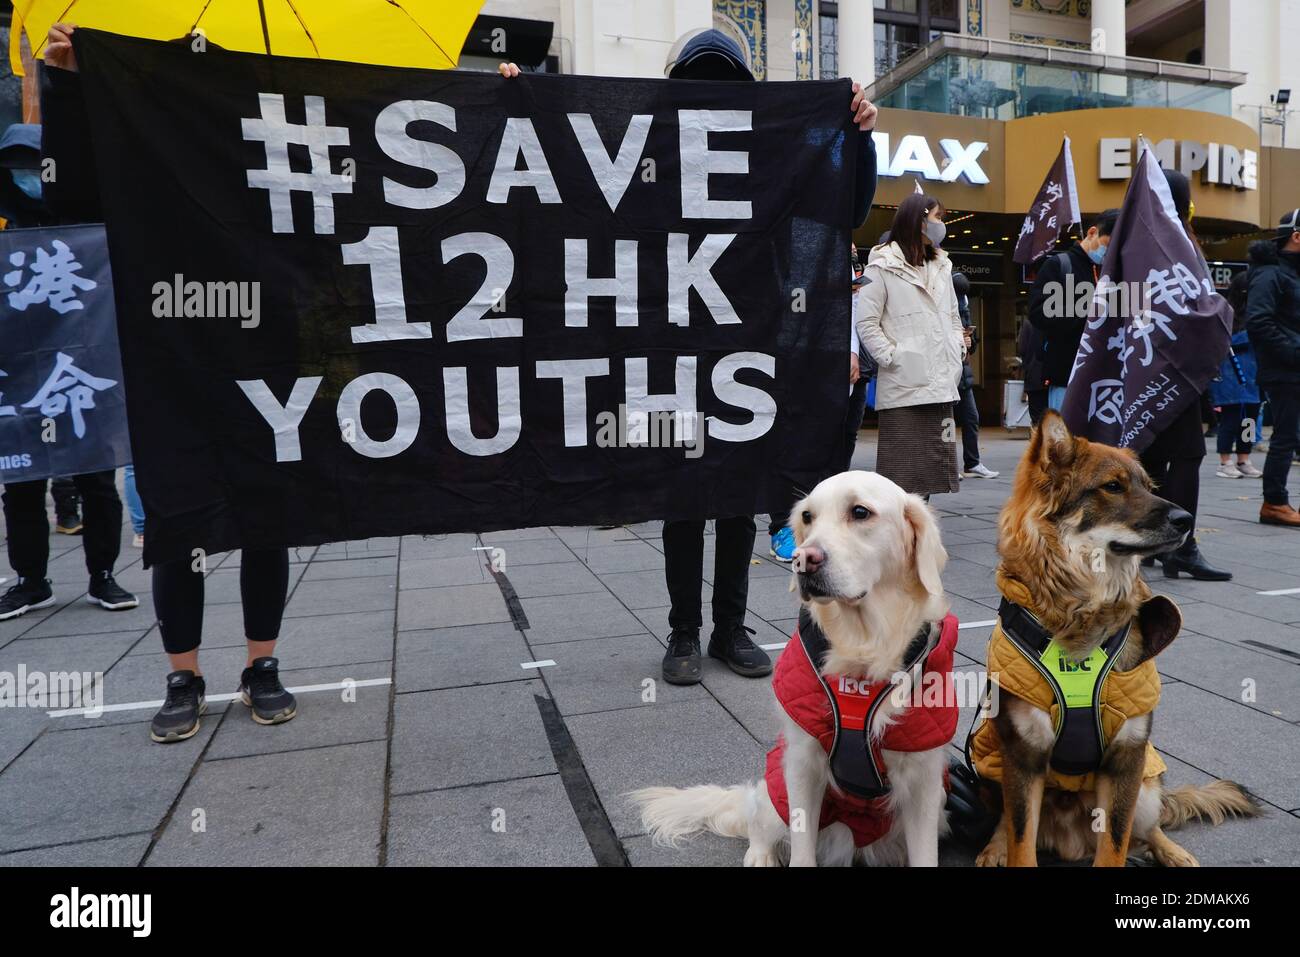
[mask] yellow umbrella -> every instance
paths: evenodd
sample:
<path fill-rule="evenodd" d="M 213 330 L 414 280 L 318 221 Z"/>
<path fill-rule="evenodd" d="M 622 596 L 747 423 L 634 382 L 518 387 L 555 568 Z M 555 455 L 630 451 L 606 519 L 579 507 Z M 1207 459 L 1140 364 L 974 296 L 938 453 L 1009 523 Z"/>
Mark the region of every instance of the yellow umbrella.
<path fill-rule="evenodd" d="M 50 26 L 57 22 L 158 40 L 173 40 L 199 30 L 214 44 L 228 50 L 426 68 L 454 68 L 469 30 L 483 4 L 481 0 L 14 0 L 14 18 L 21 21 L 35 56 L 42 57 Z"/>

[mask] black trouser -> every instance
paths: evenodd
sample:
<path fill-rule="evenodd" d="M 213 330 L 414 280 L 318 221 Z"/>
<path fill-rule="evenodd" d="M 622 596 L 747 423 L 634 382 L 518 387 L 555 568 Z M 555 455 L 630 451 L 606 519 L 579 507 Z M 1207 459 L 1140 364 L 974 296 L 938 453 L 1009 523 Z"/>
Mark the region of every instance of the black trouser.
<path fill-rule="evenodd" d="M 72 478 L 54 478 L 50 485 L 50 492 L 55 504 L 56 519 L 76 517 L 80 510 L 80 502 L 75 482 Z"/>
<path fill-rule="evenodd" d="M 1048 408 L 1048 393 L 1046 389 L 1041 390 L 1025 391 L 1025 395 L 1032 425 L 1036 426 L 1041 420 Z"/>
<path fill-rule="evenodd" d="M 1200 401 L 1194 402 L 1165 429 L 1140 456 L 1143 465 L 1156 485 L 1156 494 L 1180 507 L 1195 517 L 1199 498 L 1199 469 L 1206 452 L 1205 436 L 1203 430 Z"/>
<path fill-rule="evenodd" d="M 954 406 L 955 417 L 962 430 L 962 441 L 964 470 L 969 471 L 981 462 L 978 444 L 979 430 L 979 415 L 972 387 L 963 384 L 959 388 L 959 400 Z"/>
<path fill-rule="evenodd" d="M 855 384 L 851 393 L 845 419 L 844 450 L 840 471 L 849 471 L 852 467 L 852 460 L 856 447 L 856 443 L 865 414 L 867 392 L 870 380 L 864 377 Z M 774 536 L 788 524 L 791 509 L 787 508 L 770 514 L 768 532 L 769 536 Z M 791 505 L 801 495 L 797 490 L 791 490 Z"/>
<path fill-rule="evenodd" d="M 671 603 L 669 623 L 673 629 L 702 627 L 702 590 L 704 521 L 670 521 L 664 523 L 662 535 L 665 559 L 665 575 Z M 756 530 L 752 515 L 717 519 L 715 523 L 715 560 L 713 586 L 712 616 L 715 628 L 732 623 L 743 623 L 746 609 L 749 573 Z"/>
<path fill-rule="evenodd" d="M 1300 440 L 1300 385 L 1267 387 L 1267 393 L 1273 426 L 1266 458 L 1263 468 L 1263 495 L 1266 503 L 1277 505 L 1289 505 L 1287 485 L 1291 463 Z"/>
<path fill-rule="evenodd" d="M 191 562 L 187 559 L 157 564 L 152 568 L 153 600 L 165 651 L 174 655 L 191 651 L 200 646 L 204 605 L 204 573 L 193 570 Z M 288 549 L 273 548 L 260 550 L 244 550 L 241 557 L 240 580 L 245 636 L 248 641 L 273 641 L 278 638 L 288 587 Z"/>
<path fill-rule="evenodd" d="M 9 563 L 14 570 L 22 578 L 45 579 L 48 568 L 49 546 L 49 526 L 46 508 L 47 479 L 4 485 L 3 510 L 7 526 Z M 119 555 L 123 510 L 115 485 L 115 469 L 71 477 L 83 503 L 83 525 L 82 542 L 87 570 L 92 575 L 112 570 Z"/>

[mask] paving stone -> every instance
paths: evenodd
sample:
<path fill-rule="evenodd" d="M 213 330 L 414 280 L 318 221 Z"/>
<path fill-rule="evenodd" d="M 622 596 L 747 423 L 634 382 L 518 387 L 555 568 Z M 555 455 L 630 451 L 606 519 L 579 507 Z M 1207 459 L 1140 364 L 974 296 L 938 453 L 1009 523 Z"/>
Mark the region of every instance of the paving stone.
<path fill-rule="evenodd" d="M 396 690 L 400 693 L 522 680 L 535 677 L 536 672 L 522 669 L 521 664 L 534 659 L 522 634 L 508 622 L 400 632 L 397 641 Z"/>
<path fill-rule="evenodd" d="M 629 790 L 652 785 L 688 786 L 705 783 L 732 785 L 762 777 L 765 748 L 757 743 L 713 700 L 574 716 L 566 721 L 588 773 L 603 800 L 608 817 L 620 837 L 645 832 L 625 796 Z"/>
<path fill-rule="evenodd" d="M 622 604 L 631 609 L 665 606 L 670 602 L 664 572 L 660 569 L 646 569 L 648 570 L 606 573 L 599 576 L 602 582 Z M 704 601 L 710 601 L 711 588 L 704 584 L 702 591 Z"/>
<path fill-rule="evenodd" d="M 639 620 L 612 595 L 595 593 L 583 597 L 580 604 L 566 596 L 521 599 L 520 604 L 529 622 L 527 638 L 532 647 L 555 642 L 634 635 L 645 631 Z"/>
<path fill-rule="evenodd" d="M 557 536 L 544 539 L 528 539 L 513 541 L 503 541 L 494 546 L 501 550 L 507 575 L 514 568 L 526 565 L 573 561 L 575 556 L 572 550 Z"/>
<path fill-rule="evenodd" d="M 1292 722 L 1300 721 L 1300 660 L 1291 665 L 1247 647 L 1185 632 L 1156 658 L 1159 672 L 1234 701 Z M 1243 701 L 1243 695 L 1248 689 L 1254 700 Z"/>
<path fill-rule="evenodd" d="M 378 863 L 384 795 L 385 742 L 374 742 L 205 762 L 182 796 L 168 825 L 146 863 L 151 866 L 196 866 L 287 867 L 311 865 L 372 866 Z M 202 808 L 206 829 L 197 833 L 193 830 L 194 810 Z"/>
<path fill-rule="evenodd" d="M 462 557 L 473 554 L 472 549 L 480 543 L 477 536 L 472 534 L 450 534 L 433 536 L 404 536 L 401 541 L 400 555 L 402 561 L 427 558 Z"/>
<path fill-rule="evenodd" d="M 0 867 L 132 867 L 138 864 L 149 844 L 152 836 L 150 832 L 138 834 L 58 845 L 0 855 Z"/>
<path fill-rule="evenodd" d="M 558 774 L 539 777 L 394 797 L 390 803 L 388 857 L 389 866 L 590 866 L 596 862 Z"/>
<path fill-rule="evenodd" d="M 1151 740 L 1159 748 L 1209 773 L 1233 779 L 1276 806 L 1285 810 L 1300 807 L 1300 776 L 1296 769 L 1296 755 L 1300 746 L 1300 728 L 1284 721 L 1182 683 L 1163 689 Z"/>
<path fill-rule="evenodd" d="M 110 611 L 90 604 L 84 599 L 84 589 L 81 595 L 74 597 L 69 592 L 56 593 L 57 604 L 54 614 L 49 615 L 33 628 L 24 632 L 21 637 L 32 638 L 41 638 L 71 635 L 81 635 L 138 630 L 142 632 L 153 626 L 156 620 L 152 604 L 146 597 L 137 608 L 115 611 Z"/>
<path fill-rule="evenodd" d="M 1182 613 L 1184 628 L 1202 634 L 1238 643 L 1248 639 L 1274 645 L 1300 654 L 1300 628 L 1204 602 L 1189 605 L 1180 601 L 1179 606 Z"/>
<path fill-rule="evenodd" d="M 576 561 L 520 566 L 508 569 L 506 575 L 517 596 L 521 598 L 542 597 L 560 595 L 577 595 L 607 591 L 600 579 L 581 563 Z"/>
<path fill-rule="evenodd" d="M 402 694 L 396 698 L 392 744 L 391 791 L 394 795 L 553 773 L 557 770 L 534 696 L 547 694 L 541 680 Z"/>
<path fill-rule="evenodd" d="M 630 864 L 639 867 L 742 867 L 747 841 L 740 839 L 731 839 L 705 833 L 681 843 L 677 848 L 654 845 L 647 834 L 624 838 L 622 842 Z"/>
<path fill-rule="evenodd" d="M 398 631 L 511 621 L 511 616 L 499 587 L 494 584 L 470 585 L 455 589 L 437 588 L 406 590 L 401 591 L 398 613 Z"/>
<path fill-rule="evenodd" d="M 663 681 L 661 667 L 665 647 L 650 634 L 642 634 L 623 637 L 613 637 L 598 641 L 560 642 L 546 645 L 544 655 L 557 663 L 545 670 L 545 679 L 560 712 L 567 715 L 637 707 L 647 707 L 705 698 L 709 694 L 701 685 L 675 686 Z M 646 681 L 652 682 L 653 700 L 645 701 Z"/>
<path fill-rule="evenodd" d="M 286 618 L 392 610 L 396 606 L 397 594 L 396 583 L 389 579 L 366 578 L 344 580 L 303 582 L 293 590 L 284 613 Z"/>
<path fill-rule="evenodd" d="M 503 543 L 538 540 L 551 540 L 557 538 L 556 534 L 551 528 L 543 526 L 529 528 L 506 530 L 482 533 L 480 537 L 484 543 Z"/>
<path fill-rule="evenodd" d="M 380 557 L 314 562 L 307 566 L 302 575 L 303 581 L 329 580 L 392 576 L 396 572 L 398 562 L 395 556 Z"/>
<path fill-rule="evenodd" d="M 206 722 L 194 739 L 170 747 L 151 744 L 145 724 L 118 725 L 44 733 L 0 775 L 0 852 L 152 830 L 159 823 L 182 786 L 212 732 L 213 722 Z"/>
<path fill-rule="evenodd" d="M 343 690 L 297 692 L 298 714 L 293 720 L 279 725 L 263 726 L 253 721 L 246 706 L 236 705 L 228 718 L 221 722 L 213 741 L 205 754 L 205 761 L 386 739 L 391 686 L 384 684 L 355 687 L 349 693 L 350 700 L 345 700 Z M 391 667 L 386 663 L 327 669 L 286 670 L 281 672 L 282 683 L 291 690 L 317 685 L 391 677 Z"/>
<path fill-rule="evenodd" d="M 480 584 L 495 585 L 495 579 L 488 568 L 482 553 L 471 553 L 467 555 L 442 558 L 403 559 L 400 566 L 400 587 L 403 592 L 412 589 Z"/>
<path fill-rule="evenodd" d="M 579 545 L 571 546 L 577 558 L 593 571 L 600 575 L 616 572 L 658 570 L 662 574 L 664 559 L 662 553 L 645 543 L 638 540 L 617 544 L 586 547 Z"/>

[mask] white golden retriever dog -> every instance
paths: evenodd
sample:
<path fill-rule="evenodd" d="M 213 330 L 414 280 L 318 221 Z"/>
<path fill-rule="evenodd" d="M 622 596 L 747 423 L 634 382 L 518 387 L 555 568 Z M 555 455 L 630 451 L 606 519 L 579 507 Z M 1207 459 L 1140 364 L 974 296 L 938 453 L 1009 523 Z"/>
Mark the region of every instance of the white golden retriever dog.
<path fill-rule="evenodd" d="M 834 683 L 841 677 L 877 682 L 893 680 L 900 687 L 871 714 L 870 733 L 877 740 L 905 707 L 919 669 L 903 674 L 905 655 L 928 623 L 939 622 L 948 613 L 940 576 L 947 559 L 933 514 L 926 503 L 878 474 L 851 470 L 822 481 L 792 511 L 797 549 L 792 568 L 803 604 L 829 644 L 820 674 Z M 860 848 L 850 827 L 839 820 L 819 829 L 820 812 L 800 814 L 803 826 L 789 827 L 773 802 L 766 781 L 738 786 L 649 787 L 630 794 L 655 842 L 672 846 L 701 830 L 749 840 L 745 866 L 778 866 L 787 858 L 791 866 L 866 864 L 936 866 L 940 834 L 947 831 L 944 779 L 949 750 L 946 743 L 923 751 L 881 751 L 890 790 L 884 798 L 889 829 L 877 840 Z M 790 809 L 821 809 L 829 787 L 835 791 L 830 756 L 821 743 L 780 708 L 785 744 L 782 766 Z"/>

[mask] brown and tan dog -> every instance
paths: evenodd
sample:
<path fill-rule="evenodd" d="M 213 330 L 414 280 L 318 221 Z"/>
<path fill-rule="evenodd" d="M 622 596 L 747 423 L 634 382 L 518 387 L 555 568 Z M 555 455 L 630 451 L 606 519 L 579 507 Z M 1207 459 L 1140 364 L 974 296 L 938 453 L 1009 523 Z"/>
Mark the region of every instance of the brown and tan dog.
<path fill-rule="evenodd" d="M 1230 815 L 1254 815 L 1257 807 L 1238 785 L 1226 781 L 1165 791 L 1160 787 L 1164 764 L 1148 742 L 1160 683 L 1152 659 L 1178 635 L 1182 619 L 1172 601 L 1152 594 L 1138 572 L 1141 557 L 1177 548 L 1191 527 L 1191 515 L 1152 493 L 1152 484 L 1134 453 L 1073 437 L 1060 416 L 1049 411 L 1035 431 L 1015 476 L 1012 494 L 1000 515 L 998 584 L 1006 603 L 990 644 L 989 671 L 999 693 L 998 710 L 971 736 L 971 751 L 982 778 L 1001 785 L 1002 821 L 976 863 L 985 866 L 1035 866 L 1038 849 L 1049 850 L 1068 861 L 1093 857 L 1094 866 L 1123 866 L 1132 840 L 1143 844 L 1166 866 L 1196 866 L 1196 859 L 1162 831 L 1196 817 L 1218 823 Z M 1045 670 L 1049 664 L 1068 672 L 1104 660 L 1104 677 L 1094 685 L 1098 764 L 1088 773 L 1062 773 L 1057 748 L 1063 714 Z M 1055 644 L 1042 661 L 1033 661 L 1007 637 L 1011 617 L 1029 631 L 1039 626 Z M 1094 655 L 1106 642 L 1114 661 Z"/>

